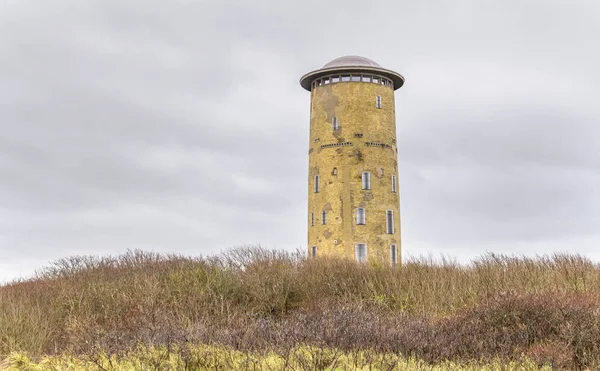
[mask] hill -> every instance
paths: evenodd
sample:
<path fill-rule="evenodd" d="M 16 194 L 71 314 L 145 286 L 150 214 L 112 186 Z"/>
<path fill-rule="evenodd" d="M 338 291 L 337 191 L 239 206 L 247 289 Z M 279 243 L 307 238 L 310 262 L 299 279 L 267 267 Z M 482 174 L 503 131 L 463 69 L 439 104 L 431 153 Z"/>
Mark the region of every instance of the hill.
<path fill-rule="evenodd" d="M 0 359 L 10 357 L 12 364 L 42 361 L 42 356 L 55 356 L 63 362 L 89 362 L 99 369 L 106 368 L 113 356 L 115 364 L 130 359 L 133 351 L 139 359 L 180 362 L 190 369 L 203 369 L 201 363 L 220 353 L 218 362 L 239 362 L 250 369 L 249 357 L 263 357 L 260 362 L 277 362 L 282 367 L 323 369 L 350 364 L 402 369 L 401 364 L 438 364 L 439 369 L 450 369 L 452 364 L 481 369 L 483 364 L 528 364 L 532 370 L 545 365 L 565 369 L 597 369 L 600 365 L 600 267 L 580 255 L 558 255 L 529 258 L 487 254 L 464 267 L 450 260 L 415 259 L 397 267 L 357 264 L 350 261 L 331 259 L 306 259 L 302 254 L 251 248 L 239 248 L 215 257 L 190 257 L 133 251 L 114 257 L 75 256 L 54 262 L 30 280 L 11 283 L 0 287 Z"/>

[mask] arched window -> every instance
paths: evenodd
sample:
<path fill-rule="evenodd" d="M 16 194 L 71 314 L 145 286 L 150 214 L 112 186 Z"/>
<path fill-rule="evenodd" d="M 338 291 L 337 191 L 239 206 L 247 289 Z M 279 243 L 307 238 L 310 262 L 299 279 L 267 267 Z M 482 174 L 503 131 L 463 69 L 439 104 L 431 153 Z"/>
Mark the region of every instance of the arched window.
<path fill-rule="evenodd" d="M 359 225 L 365 225 L 366 223 L 366 213 L 365 208 L 357 208 L 356 211 L 356 224 Z"/>

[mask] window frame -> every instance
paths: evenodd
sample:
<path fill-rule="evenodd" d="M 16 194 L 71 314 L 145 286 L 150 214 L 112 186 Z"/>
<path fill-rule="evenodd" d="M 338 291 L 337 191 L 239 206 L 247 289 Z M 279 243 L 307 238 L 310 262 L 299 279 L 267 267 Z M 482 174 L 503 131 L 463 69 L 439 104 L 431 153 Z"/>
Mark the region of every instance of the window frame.
<path fill-rule="evenodd" d="M 370 172 L 366 171 L 363 171 L 361 174 L 361 186 L 362 190 L 371 190 L 371 176 Z"/>
<path fill-rule="evenodd" d="M 368 259 L 368 247 L 366 243 L 355 243 L 355 260 L 359 263 L 367 263 Z M 364 252 L 364 254 L 360 254 L 361 250 L 361 246 L 363 248 L 362 252 Z"/>
<path fill-rule="evenodd" d="M 359 225 L 366 225 L 366 208 L 358 207 L 360 208 L 356 208 L 356 224 Z"/>
<path fill-rule="evenodd" d="M 386 234 L 395 234 L 394 217 L 394 212 L 395 211 L 387 209 L 385 214 L 386 220 Z"/>

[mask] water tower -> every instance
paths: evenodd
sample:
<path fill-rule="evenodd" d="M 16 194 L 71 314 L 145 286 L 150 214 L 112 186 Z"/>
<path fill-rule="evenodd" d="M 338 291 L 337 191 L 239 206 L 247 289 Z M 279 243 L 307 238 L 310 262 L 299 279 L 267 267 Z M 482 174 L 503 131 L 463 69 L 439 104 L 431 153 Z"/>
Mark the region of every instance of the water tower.
<path fill-rule="evenodd" d="M 405 79 L 400 74 L 382 67 L 370 59 L 357 56 L 344 56 L 328 63 L 322 68 L 308 73 L 300 79 L 301 86 L 311 92 L 310 135 L 309 148 L 308 241 L 309 256 L 332 256 L 393 265 L 401 262 L 401 244 L 396 130 L 395 117 L 394 91 L 403 85 Z"/>

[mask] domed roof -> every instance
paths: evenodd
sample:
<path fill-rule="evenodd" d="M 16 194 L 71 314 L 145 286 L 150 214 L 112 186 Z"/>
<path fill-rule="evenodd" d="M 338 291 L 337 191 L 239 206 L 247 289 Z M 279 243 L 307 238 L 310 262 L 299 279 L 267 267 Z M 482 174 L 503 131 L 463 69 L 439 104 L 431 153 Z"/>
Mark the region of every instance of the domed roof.
<path fill-rule="evenodd" d="M 323 68 L 346 67 L 355 67 L 364 66 L 373 67 L 377 67 L 382 68 L 379 64 L 370 59 L 364 57 L 358 56 L 349 55 L 337 58 L 324 65 Z"/>
<path fill-rule="evenodd" d="M 326 76 L 338 73 L 363 73 L 383 76 L 388 78 L 393 81 L 394 90 L 399 89 L 404 83 L 404 77 L 397 72 L 383 68 L 382 66 L 370 59 L 361 56 L 347 55 L 335 59 L 326 64 L 320 69 L 310 72 L 301 77 L 300 83 L 303 88 L 310 91 L 312 82 L 316 79 Z"/>

